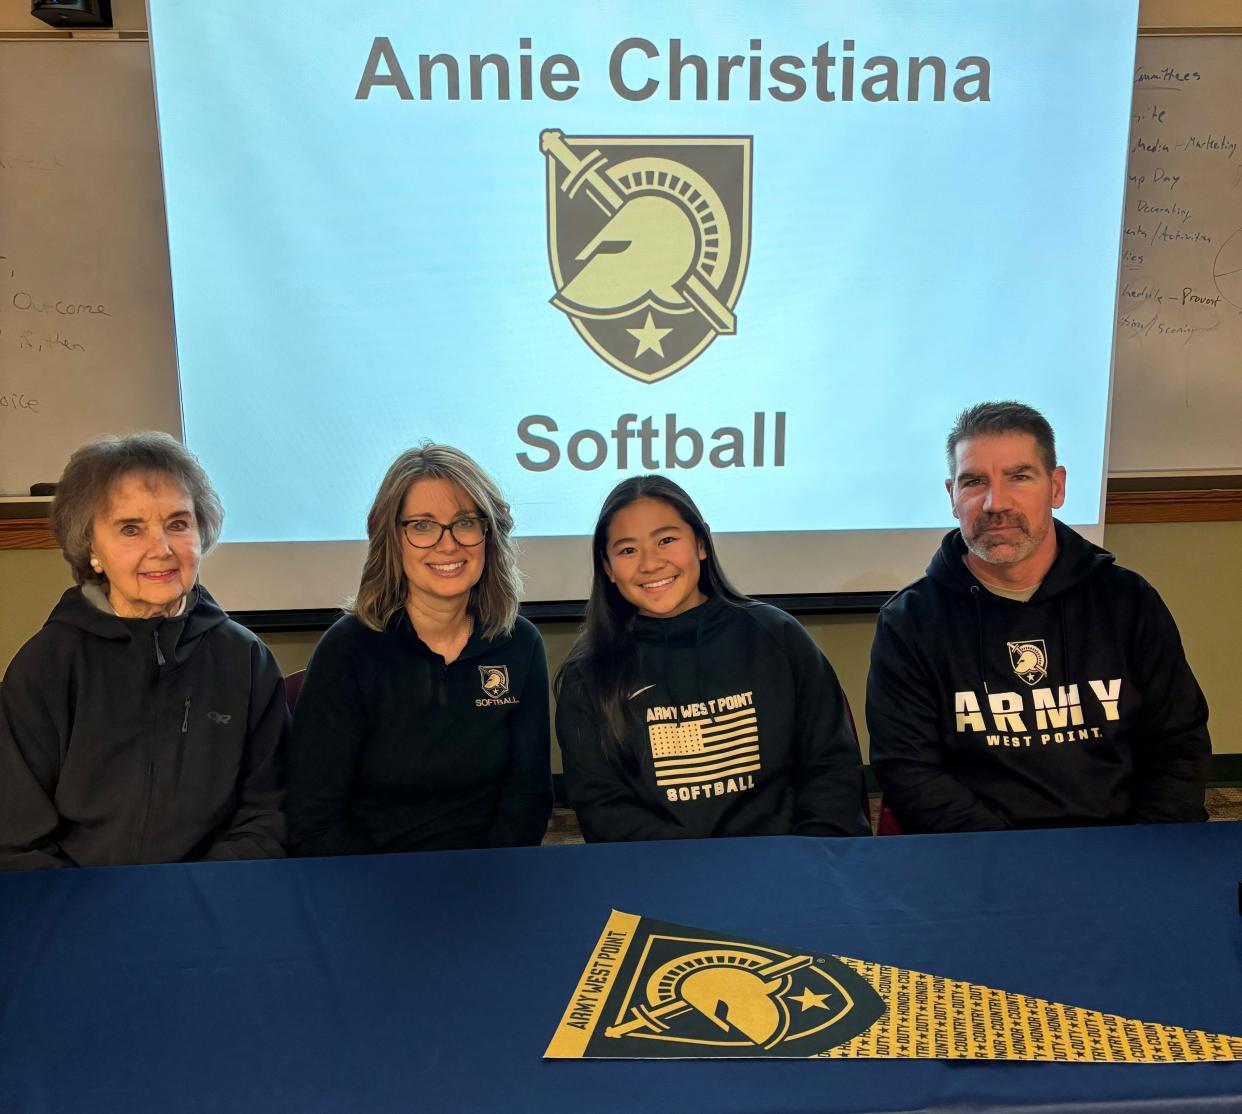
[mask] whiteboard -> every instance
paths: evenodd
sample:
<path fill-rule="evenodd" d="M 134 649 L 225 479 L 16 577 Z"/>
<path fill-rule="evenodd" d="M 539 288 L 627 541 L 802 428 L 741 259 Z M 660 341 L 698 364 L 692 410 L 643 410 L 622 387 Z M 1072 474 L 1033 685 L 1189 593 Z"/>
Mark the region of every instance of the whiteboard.
<path fill-rule="evenodd" d="M 148 47 L 146 42 L 14 41 L 0 43 L 0 494 L 25 493 L 32 483 L 57 479 L 71 450 L 92 436 L 153 428 L 181 434 L 166 235 Z M 1110 439 L 1110 472 L 1123 475 L 1242 470 L 1242 37 L 1223 36 L 1140 37 L 1120 279 Z M 1055 150 L 1048 156 L 1048 213 L 1024 218 L 1047 221 L 1054 236 L 1057 197 L 1073 187 L 1072 167 L 1058 165 Z M 1064 244 L 1065 266 L 1074 266 L 1074 245 Z M 1050 327 L 1034 320 L 1014 327 Z"/>
<path fill-rule="evenodd" d="M 57 480 L 72 449 L 92 436 L 159 428 L 180 436 L 180 412 L 174 350 L 168 256 L 147 42 L 12 41 L 0 45 L 0 494 L 25 494 L 33 483 Z"/>
<path fill-rule="evenodd" d="M 1138 44 L 1118 302 L 1109 468 L 1113 475 L 1242 472 L 1242 36 L 1171 36 L 1141 38 Z"/>

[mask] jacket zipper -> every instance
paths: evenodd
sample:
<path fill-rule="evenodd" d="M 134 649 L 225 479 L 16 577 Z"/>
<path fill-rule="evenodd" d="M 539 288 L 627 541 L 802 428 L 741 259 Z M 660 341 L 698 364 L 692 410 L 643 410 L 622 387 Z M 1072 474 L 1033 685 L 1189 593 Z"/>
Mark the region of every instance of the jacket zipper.
<path fill-rule="evenodd" d="M 154 776 L 154 759 L 152 753 L 154 732 L 158 721 L 158 710 L 159 666 L 163 666 L 166 662 L 159 643 L 158 626 L 153 629 L 153 641 L 157 668 L 152 679 L 152 693 L 149 701 L 150 711 L 148 716 L 150 727 L 147 733 L 148 754 L 145 769 L 143 803 L 139 825 L 136 830 L 131 861 L 138 864 L 142 861 L 141 854 L 150 813 Z"/>
<path fill-rule="evenodd" d="M 136 830 L 132 853 L 130 857 L 132 863 L 142 863 L 141 854 L 150 810 L 154 772 L 154 763 L 149 759 L 145 766 L 143 807 L 139 824 Z"/>
<path fill-rule="evenodd" d="M 172 789 L 174 793 L 178 790 L 184 755 L 187 742 L 191 704 L 191 700 L 188 696 L 184 702 L 184 713 L 179 736 L 177 741 L 172 782 Z"/>

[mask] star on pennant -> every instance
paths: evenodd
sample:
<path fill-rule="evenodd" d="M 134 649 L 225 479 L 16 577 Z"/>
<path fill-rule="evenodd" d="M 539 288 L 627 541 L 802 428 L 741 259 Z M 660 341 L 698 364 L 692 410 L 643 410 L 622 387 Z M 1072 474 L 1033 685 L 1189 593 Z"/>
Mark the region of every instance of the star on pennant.
<path fill-rule="evenodd" d="M 818 994 L 811 991 L 809 987 L 806 987 L 800 996 L 791 996 L 791 1000 L 800 1003 L 803 1012 L 812 1007 L 818 1008 L 828 1009 L 825 999 L 829 996 L 826 993 Z"/>
<path fill-rule="evenodd" d="M 649 309 L 644 325 L 640 328 L 627 328 L 626 331 L 636 338 L 637 342 L 636 358 L 646 351 L 652 351 L 662 358 L 665 356 L 662 347 L 662 339 L 673 331 L 672 327 L 662 328 L 656 327 L 652 314 Z"/>

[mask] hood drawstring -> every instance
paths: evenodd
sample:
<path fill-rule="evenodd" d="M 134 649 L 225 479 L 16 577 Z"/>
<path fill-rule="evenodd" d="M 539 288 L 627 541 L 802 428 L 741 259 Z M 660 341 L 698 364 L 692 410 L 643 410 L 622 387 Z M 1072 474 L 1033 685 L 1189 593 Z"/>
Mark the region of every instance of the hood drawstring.
<path fill-rule="evenodd" d="M 1058 597 L 1059 609 L 1059 622 L 1062 648 L 1063 678 L 1067 681 L 1073 675 L 1071 670 L 1069 657 L 1070 651 L 1070 645 L 1067 634 L 1067 625 L 1064 594 Z"/>
<path fill-rule="evenodd" d="M 972 584 L 969 590 L 975 606 L 978 663 L 981 683 L 984 692 L 989 693 L 986 677 L 981 603 L 980 598 L 981 588 L 976 584 Z"/>
<path fill-rule="evenodd" d="M 649 676 L 651 665 L 643 650 L 644 645 L 649 646 L 657 661 L 663 657 L 678 664 L 671 674 L 665 670 L 661 672 L 662 686 L 671 702 L 680 705 L 708 701 L 702 674 L 704 666 L 702 659 L 703 647 L 711 642 L 715 597 L 709 597 L 703 604 L 681 615 L 658 619 L 635 616 L 630 619 L 630 632 L 635 648 L 638 667 L 645 681 L 652 681 L 655 676 Z"/>
<path fill-rule="evenodd" d="M 700 672 L 702 662 L 701 657 L 701 647 L 703 622 L 696 622 L 695 629 L 694 666 L 694 682 L 698 700 L 706 701 L 708 696 L 703 689 Z"/>
<path fill-rule="evenodd" d="M 670 698 L 679 705 L 692 701 L 704 699 L 701 690 L 699 671 L 699 655 L 701 635 L 701 625 L 696 624 L 694 628 L 694 651 L 690 658 L 693 674 L 693 682 L 688 691 L 682 689 L 680 685 L 675 688 L 669 684 L 666 676 L 664 686 L 667 690 Z M 662 625 L 657 628 L 660 647 L 665 654 L 673 654 L 675 647 L 669 636 L 667 622 L 662 620 Z"/>

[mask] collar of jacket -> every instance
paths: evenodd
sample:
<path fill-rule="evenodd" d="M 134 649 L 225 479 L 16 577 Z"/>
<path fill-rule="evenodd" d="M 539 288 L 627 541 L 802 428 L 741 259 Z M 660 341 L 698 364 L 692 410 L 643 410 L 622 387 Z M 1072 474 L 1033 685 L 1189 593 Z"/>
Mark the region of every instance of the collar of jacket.
<path fill-rule="evenodd" d="M 1053 519 L 1057 543 L 1057 556 L 1039 588 L 1028 604 L 1054 598 L 1115 561 L 1113 554 L 1095 545 L 1058 520 Z M 946 534 L 927 568 L 927 575 L 939 583 L 956 591 L 968 594 L 973 586 L 986 593 L 989 602 L 1018 604 L 990 594 L 970 571 L 964 560 L 966 549 L 960 530 L 956 529 Z"/>
<path fill-rule="evenodd" d="M 227 621 L 228 616 L 201 584 L 194 584 L 185 609 L 180 616 L 143 619 L 122 617 L 102 611 L 85 597 L 80 587 L 75 586 L 65 592 L 47 620 L 45 625 L 60 624 L 70 626 L 107 641 L 130 641 L 150 638 L 149 631 L 155 631 L 166 655 L 171 648 L 175 660 L 184 660 L 207 632 Z"/>
<path fill-rule="evenodd" d="M 442 661 L 442 656 L 428 647 L 418 634 L 403 606 L 395 612 L 388 622 L 388 630 L 424 657 Z M 466 644 L 452 664 L 490 653 L 512 640 L 512 633 L 501 634 L 491 640 L 482 635 L 476 618 Z"/>

